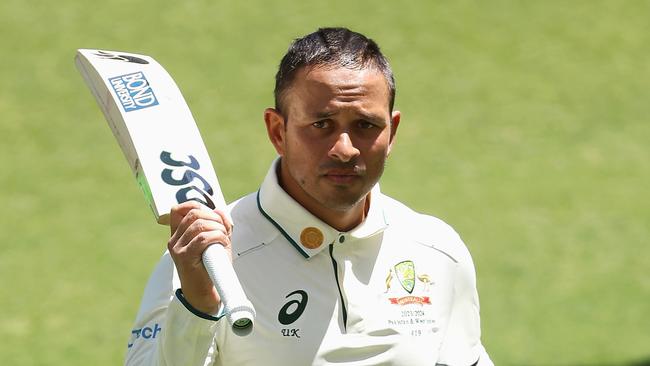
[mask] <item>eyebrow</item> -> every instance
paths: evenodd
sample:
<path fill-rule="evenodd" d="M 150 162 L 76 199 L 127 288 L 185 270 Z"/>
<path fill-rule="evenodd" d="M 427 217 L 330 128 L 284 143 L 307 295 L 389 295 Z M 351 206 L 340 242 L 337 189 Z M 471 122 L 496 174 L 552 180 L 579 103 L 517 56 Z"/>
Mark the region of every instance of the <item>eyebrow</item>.
<path fill-rule="evenodd" d="M 335 115 L 337 113 L 333 112 L 318 112 L 313 116 L 316 117 L 318 119 L 323 119 L 328 118 Z"/>
<path fill-rule="evenodd" d="M 360 119 L 366 120 L 379 123 L 379 122 L 384 123 L 386 122 L 384 118 L 380 115 L 367 113 L 359 112 Z M 314 117 L 318 119 L 326 119 L 336 115 L 337 113 L 338 112 L 324 111 L 322 112 L 318 112 L 314 114 Z"/>

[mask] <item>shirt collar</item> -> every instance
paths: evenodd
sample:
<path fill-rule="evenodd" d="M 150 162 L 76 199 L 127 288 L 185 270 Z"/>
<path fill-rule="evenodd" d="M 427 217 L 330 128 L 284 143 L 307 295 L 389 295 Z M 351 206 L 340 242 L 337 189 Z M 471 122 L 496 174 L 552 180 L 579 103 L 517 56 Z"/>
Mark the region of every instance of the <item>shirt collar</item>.
<path fill-rule="evenodd" d="M 383 231 L 388 225 L 384 214 L 382 202 L 382 195 L 379 188 L 379 184 L 375 185 L 371 191 L 371 201 L 367 217 L 359 226 L 347 232 L 340 232 L 317 218 L 298 203 L 280 187 L 277 176 L 277 167 L 280 160 L 278 157 L 271 166 L 257 194 L 257 201 L 258 207 L 263 216 L 273 224 L 304 258 L 309 258 L 317 254 L 330 244 L 337 243 L 350 243 L 355 240 L 367 238 Z"/>

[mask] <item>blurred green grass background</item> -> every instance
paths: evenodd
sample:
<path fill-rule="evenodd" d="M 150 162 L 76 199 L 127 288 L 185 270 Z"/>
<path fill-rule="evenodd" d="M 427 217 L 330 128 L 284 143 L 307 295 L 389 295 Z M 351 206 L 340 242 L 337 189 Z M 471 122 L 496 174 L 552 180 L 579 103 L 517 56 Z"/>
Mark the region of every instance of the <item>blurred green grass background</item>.
<path fill-rule="evenodd" d="M 0 256 L 0 356 L 3 365 L 120 365 L 144 284 L 165 246 L 168 232 L 155 223 L 97 105 L 72 64 L 76 48 L 114 49 L 152 55 L 170 72 L 182 90 L 199 125 L 229 201 L 256 189 L 274 155 L 263 128 L 262 109 L 272 104 L 273 75 L 290 41 L 321 26 L 347 26 L 375 38 L 392 62 L 398 85 L 397 107 L 404 113 L 396 144 L 381 189 L 417 209 L 443 218 L 460 232 L 472 252 L 477 268 L 482 310 L 483 342 L 498 365 L 650 365 L 650 229 L 648 91 L 650 83 L 648 1 L 408 1 L 400 2 L 354 1 L 304 2 L 150 1 L 56 2 L 4 0 L 0 4 L 0 155 L 5 168 L 0 176 L 2 252 Z"/>

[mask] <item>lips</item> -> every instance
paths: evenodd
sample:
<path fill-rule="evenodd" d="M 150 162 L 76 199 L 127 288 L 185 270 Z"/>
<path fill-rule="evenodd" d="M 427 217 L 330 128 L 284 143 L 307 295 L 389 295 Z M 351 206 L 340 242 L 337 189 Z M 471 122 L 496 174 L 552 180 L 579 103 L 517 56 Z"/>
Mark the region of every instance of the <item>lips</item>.
<path fill-rule="evenodd" d="M 359 175 L 356 170 L 352 169 L 344 169 L 346 170 L 338 169 L 334 169 L 326 171 L 325 175 L 344 176 L 357 176 Z"/>
<path fill-rule="evenodd" d="M 326 171 L 323 175 L 326 179 L 338 184 L 348 184 L 360 178 L 361 176 L 357 170 L 353 169 L 331 169 Z"/>

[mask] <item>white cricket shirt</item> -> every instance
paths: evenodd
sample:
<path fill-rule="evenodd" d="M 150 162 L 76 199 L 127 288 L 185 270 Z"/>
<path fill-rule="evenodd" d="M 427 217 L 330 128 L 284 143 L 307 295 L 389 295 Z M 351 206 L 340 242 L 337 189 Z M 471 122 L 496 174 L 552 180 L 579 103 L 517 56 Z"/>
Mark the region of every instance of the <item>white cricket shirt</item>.
<path fill-rule="evenodd" d="M 249 336 L 240 337 L 231 333 L 227 321 L 196 312 L 183 299 L 177 274 L 169 254 L 165 253 L 148 282 L 131 337 L 126 358 L 126 365 L 271 365 L 403 365 L 407 366 L 432 365 L 467 366 L 492 364 L 480 341 L 479 307 L 474 268 L 469 252 L 455 231 L 438 219 L 417 213 L 381 193 L 377 185 L 372 191 L 369 212 L 364 222 L 350 232 L 339 232 L 312 215 L 290 197 L 278 184 L 276 173 L 277 160 L 270 169 L 259 191 L 234 202 L 230 207 L 234 225 L 232 241 L 235 270 L 257 313 L 253 332 Z"/>

